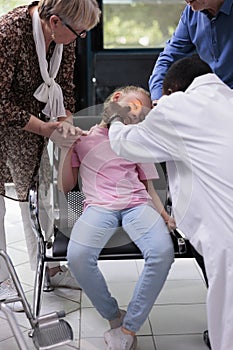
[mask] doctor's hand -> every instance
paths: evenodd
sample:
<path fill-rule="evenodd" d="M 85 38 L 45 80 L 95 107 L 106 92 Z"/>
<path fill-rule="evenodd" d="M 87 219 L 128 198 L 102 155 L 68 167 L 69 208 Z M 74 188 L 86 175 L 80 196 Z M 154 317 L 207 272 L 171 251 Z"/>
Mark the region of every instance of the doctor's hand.
<path fill-rule="evenodd" d="M 114 101 L 111 102 L 110 101 L 106 107 L 105 107 L 103 112 L 103 116 L 102 120 L 108 125 L 110 125 L 113 120 L 117 118 L 123 123 L 125 123 L 125 121 L 128 117 L 128 113 L 130 112 L 130 107 L 128 106 L 123 106 L 118 103 Z"/>
<path fill-rule="evenodd" d="M 147 115 L 150 110 L 151 109 L 147 107 L 142 105 L 142 103 L 137 99 L 135 100 L 131 99 L 133 100 L 129 101 L 127 105 L 122 105 L 118 102 L 110 102 L 104 111 L 104 117 L 106 124 L 110 124 L 114 121 L 118 120 L 127 125 L 128 124 L 136 124 L 144 120 L 146 115 Z"/>

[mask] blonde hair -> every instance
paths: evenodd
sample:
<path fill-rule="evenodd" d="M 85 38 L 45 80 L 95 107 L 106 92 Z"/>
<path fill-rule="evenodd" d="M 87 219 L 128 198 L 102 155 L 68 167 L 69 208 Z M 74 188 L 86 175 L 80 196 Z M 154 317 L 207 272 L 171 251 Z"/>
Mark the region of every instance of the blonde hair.
<path fill-rule="evenodd" d="M 115 93 L 120 92 L 121 92 L 121 97 L 122 97 L 130 93 L 140 93 L 144 95 L 150 99 L 150 93 L 146 90 L 143 88 L 139 86 L 129 85 L 130 86 L 125 86 L 117 88 L 107 97 L 103 104 L 102 121 L 105 125 L 108 125 L 109 119 L 110 118 L 109 111 L 109 107 L 112 101 L 115 94 Z M 121 100 L 119 99 L 117 102 L 118 102 Z"/>
<path fill-rule="evenodd" d="M 123 94 L 121 95 L 126 95 L 130 93 L 141 93 L 150 98 L 150 94 L 148 91 L 141 87 L 140 86 L 128 85 L 129 86 L 125 86 L 117 88 L 107 97 L 104 103 L 104 111 L 108 106 L 111 101 L 112 101 L 113 97 L 116 92 L 120 92 Z"/>
<path fill-rule="evenodd" d="M 89 30 L 96 26 L 100 19 L 101 12 L 99 8 L 98 4 L 96 0 L 40 0 L 38 6 L 38 11 L 41 19 L 48 20 L 52 15 L 56 15 L 60 17 L 64 22 L 73 26 L 76 22 L 87 30 Z"/>

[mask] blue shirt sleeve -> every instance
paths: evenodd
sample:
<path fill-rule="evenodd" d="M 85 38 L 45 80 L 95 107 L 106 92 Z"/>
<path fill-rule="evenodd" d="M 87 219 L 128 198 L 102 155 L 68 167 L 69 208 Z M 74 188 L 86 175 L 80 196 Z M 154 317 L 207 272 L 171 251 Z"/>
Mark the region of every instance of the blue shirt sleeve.
<path fill-rule="evenodd" d="M 186 56 L 195 52 L 195 48 L 190 37 L 189 30 L 187 22 L 188 18 L 188 12 L 189 8 L 187 5 L 182 14 L 175 32 L 169 41 L 168 40 L 164 49 L 160 54 L 157 60 L 152 73 L 149 80 L 149 87 L 151 95 L 151 99 L 155 100 L 159 99 L 162 95 L 162 86 L 164 77 L 168 69 L 172 64 L 174 62 L 181 58 Z"/>

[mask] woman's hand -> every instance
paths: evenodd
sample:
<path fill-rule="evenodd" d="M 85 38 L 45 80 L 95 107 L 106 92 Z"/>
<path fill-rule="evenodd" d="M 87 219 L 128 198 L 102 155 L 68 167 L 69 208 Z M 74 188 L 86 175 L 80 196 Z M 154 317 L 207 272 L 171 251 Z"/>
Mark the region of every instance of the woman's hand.
<path fill-rule="evenodd" d="M 75 127 L 72 122 L 71 122 L 67 120 L 63 120 L 65 121 L 61 122 L 57 128 L 58 132 L 62 133 L 62 136 L 66 138 L 69 135 L 76 136 L 80 136 L 84 134 L 85 134 L 83 130 L 78 127 Z"/>
<path fill-rule="evenodd" d="M 23 129 L 24 130 L 39 135 L 50 138 L 50 136 L 56 129 L 59 125 L 61 123 L 57 122 L 45 122 L 36 117 L 32 115 L 31 116 L 28 122 Z"/>
<path fill-rule="evenodd" d="M 82 135 L 86 135 L 87 133 L 77 127 L 73 125 L 71 116 L 69 116 L 65 119 L 61 121 L 53 121 L 45 122 L 34 116 L 31 116 L 28 122 L 23 129 L 27 131 L 49 138 L 59 147 L 68 147 L 72 146 L 75 141 Z"/>
<path fill-rule="evenodd" d="M 59 124 L 50 136 L 50 140 L 54 142 L 58 147 L 63 148 L 68 148 L 72 147 L 75 142 L 83 135 L 87 135 L 87 133 L 78 127 L 76 127 L 71 123 L 70 122 L 65 120 Z"/>
<path fill-rule="evenodd" d="M 52 134 L 58 127 L 60 123 L 58 122 L 46 122 L 40 121 L 39 130 L 38 134 L 43 136 L 49 138 Z"/>

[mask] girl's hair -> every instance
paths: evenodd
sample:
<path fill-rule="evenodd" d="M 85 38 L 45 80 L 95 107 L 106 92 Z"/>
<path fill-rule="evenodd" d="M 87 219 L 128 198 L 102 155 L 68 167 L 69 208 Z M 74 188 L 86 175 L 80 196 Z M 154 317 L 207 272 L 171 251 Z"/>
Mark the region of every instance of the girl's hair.
<path fill-rule="evenodd" d="M 38 11 L 41 19 L 48 20 L 52 15 L 56 15 L 60 17 L 64 22 L 68 24 L 73 25 L 77 23 L 81 25 L 86 29 L 84 30 L 89 30 L 96 26 L 100 19 L 101 12 L 96 0 L 40 0 L 38 6 Z"/>
<path fill-rule="evenodd" d="M 135 93 L 141 93 L 149 97 L 150 99 L 150 93 L 146 90 L 143 88 L 139 86 L 129 85 L 130 86 L 125 86 L 117 88 L 107 97 L 104 103 L 104 111 L 108 106 L 110 102 L 111 102 L 113 97 L 116 92 L 120 92 L 124 95 L 125 95 L 132 92 Z"/>
<path fill-rule="evenodd" d="M 114 94 L 117 92 L 121 92 L 123 96 L 128 94 L 131 93 L 139 93 L 143 94 L 149 98 L 150 100 L 150 94 L 148 91 L 141 87 L 132 85 L 128 85 L 130 86 L 125 86 L 117 88 L 107 97 L 103 105 L 102 120 L 107 125 L 110 117 L 109 112 L 110 103 L 112 102 Z M 115 104 L 118 105 L 118 103 Z M 110 110 L 112 109 L 111 107 Z"/>

